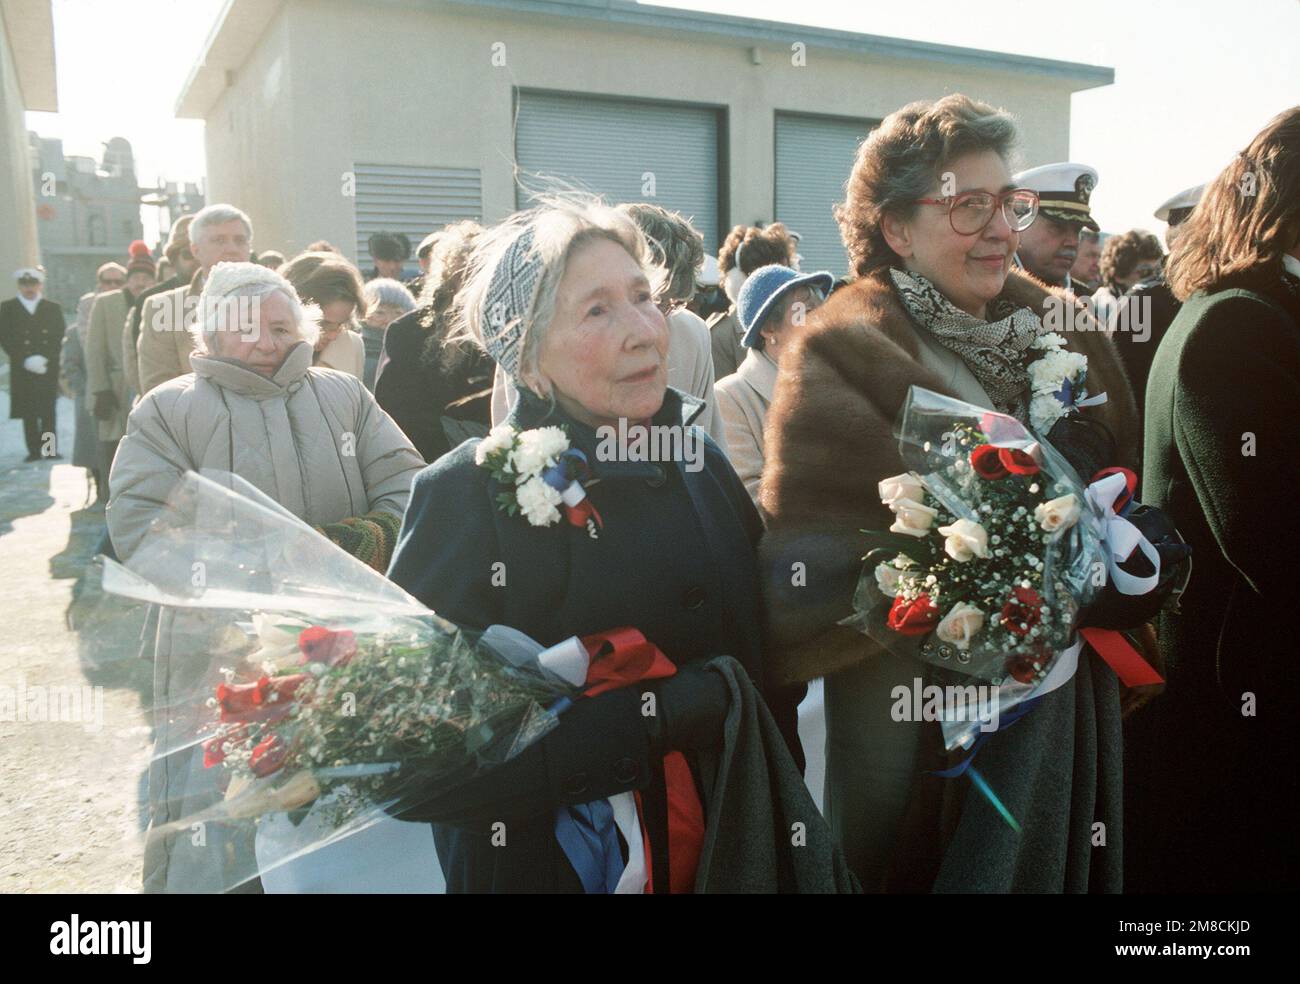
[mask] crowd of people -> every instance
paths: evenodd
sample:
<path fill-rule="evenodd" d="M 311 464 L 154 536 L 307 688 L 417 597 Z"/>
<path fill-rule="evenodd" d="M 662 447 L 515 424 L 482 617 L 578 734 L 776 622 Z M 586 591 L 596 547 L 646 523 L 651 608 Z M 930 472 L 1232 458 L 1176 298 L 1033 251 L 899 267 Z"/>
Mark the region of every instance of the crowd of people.
<path fill-rule="evenodd" d="M 759 690 L 783 740 L 766 758 L 773 773 L 804 766 L 797 711 L 811 681 L 824 681 L 824 821 L 833 852 L 785 852 L 769 880 L 734 884 L 872 891 L 1203 892 L 1295 889 L 1297 778 L 1284 738 L 1298 678 L 1289 650 L 1285 571 L 1300 546 L 1283 504 L 1300 482 L 1293 423 L 1300 415 L 1300 107 L 1280 114 L 1217 177 L 1162 204 L 1166 243 L 1139 229 L 1102 239 L 1091 209 L 1097 170 L 1065 161 L 1012 172 L 1017 125 L 1009 114 L 959 94 L 899 108 L 862 142 L 836 211 L 849 274 L 800 270 L 798 235 L 781 224 L 734 227 L 711 258 L 690 219 L 654 204 L 554 197 L 487 227 L 465 220 L 432 232 L 416 249 L 420 275 L 403 283 L 407 237 L 377 233 L 367 274 L 322 240 L 296 256 L 254 251 L 254 221 L 232 204 L 213 204 L 171 226 L 162 281 L 147 247 L 101 269 L 66 335 L 58 306 L 40 299 L 41 269 L 18 270 L 19 297 L 0 308 L 0 336 L 11 362 L 11 416 L 23 418 L 31 460 L 48 457 L 59 383 L 78 412 L 73 461 L 92 474 L 114 554 L 127 564 L 179 474 L 211 467 L 235 473 L 447 619 L 464 626 L 510 625 L 544 645 L 631 625 L 677 664 L 649 717 L 636 687 L 578 702 L 538 744 L 469 785 L 407 805 L 391 825 L 428 824 L 449 891 L 593 891 L 556 835 L 556 809 L 638 792 L 654 891 L 682 887 L 675 864 L 681 825 L 663 769 L 672 752 L 693 763 L 721 741 L 736 694 L 706 661 L 733 656 Z M 912 386 L 1030 421 L 1032 347 L 1048 334 L 1087 360 L 1088 404 L 1074 409 L 1096 437 L 1096 465 L 1133 474 L 1137 498 L 1191 548 L 1192 570 L 1182 597 L 1120 625 L 1164 678 L 1164 687 L 1125 687 L 1100 653 L 1085 645 L 1073 676 L 979 750 L 980 774 L 1020 824 L 1011 826 L 960 778 L 933 722 L 896 719 L 892 694 L 927 670 L 845 625 L 864 558 L 860 531 L 907 524 L 879 495 L 880 484 L 905 471 L 894 424 Z M 554 426 L 584 455 L 595 524 L 542 523 L 500 506 L 501 486 L 482 459 L 498 436 Z M 151 824 L 181 820 L 207 795 L 192 750 L 156 757 L 148 777 Z M 180 654 L 212 626 L 191 613 L 162 611 L 155 653 L 155 702 L 165 709 L 193 687 Z M 601 434 L 660 426 L 707 434 L 700 466 L 600 454 Z M 220 853 L 155 840 L 145 859 L 147 891 L 219 887 Z M 492 835 L 501 817 L 513 823 L 507 844 Z"/>

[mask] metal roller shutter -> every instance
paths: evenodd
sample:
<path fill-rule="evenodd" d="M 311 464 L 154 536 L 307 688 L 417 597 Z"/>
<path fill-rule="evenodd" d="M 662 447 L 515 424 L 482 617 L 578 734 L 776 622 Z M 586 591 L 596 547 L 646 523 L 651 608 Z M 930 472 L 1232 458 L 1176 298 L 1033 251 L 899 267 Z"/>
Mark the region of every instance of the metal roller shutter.
<path fill-rule="evenodd" d="M 383 231 L 407 234 L 413 250 L 424 237 L 442 225 L 465 219 L 480 220 L 482 213 L 481 178 L 479 169 L 397 165 L 355 164 L 356 188 L 355 210 L 357 233 L 357 261 L 363 268 L 370 264 L 368 240 L 373 233 Z"/>
<path fill-rule="evenodd" d="M 558 178 L 570 185 L 602 195 L 611 203 L 649 201 L 689 216 L 703 236 L 706 251 L 715 252 L 718 246 L 719 206 L 719 113 L 718 109 L 520 91 L 516 135 L 516 157 L 524 186 L 516 190 L 517 206 L 524 207 L 549 178 Z M 654 175 L 654 196 L 644 193 L 647 173 Z"/>
<path fill-rule="evenodd" d="M 876 125 L 877 121 L 859 121 L 794 114 L 778 113 L 776 117 L 775 217 L 802 236 L 799 247 L 803 271 L 829 270 L 838 277 L 847 273 L 848 260 L 831 208 L 844 200 L 844 186 L 850 174 L 859 144 Z"/>

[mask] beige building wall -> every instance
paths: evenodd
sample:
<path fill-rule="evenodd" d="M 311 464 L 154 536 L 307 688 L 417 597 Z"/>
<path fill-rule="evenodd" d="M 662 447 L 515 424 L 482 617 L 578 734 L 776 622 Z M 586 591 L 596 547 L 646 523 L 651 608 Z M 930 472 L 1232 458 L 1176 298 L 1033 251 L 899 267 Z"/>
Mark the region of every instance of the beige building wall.
<path fill-rule="evenodd" d="M 294 54 L 300 51 L 298 40 L 290 37 L 288 9 L 282 9 L 250 52 L 242 68 L 234 73 L 229 85 L 215 103 L 206 120 L 207 202 L 232 204 L 249 214 L 254 226 L 253 247 L 256 251 L 268 249 L 297 250 L 287 242 L 304 228 L 316 227 L 307 220 L 311 212 L 298 213 L 303 168 L 313 152 L 312 142 L 302 136 L 313 131 L 301 128 L 290 107 L 301 106 L 292 88 L 291 69 Z M 302 244 L 327 234 L 323 232 L 302 240 Z M 310 63 L 309 53 L 299 63 Z"/>
<path fill-rule="evenodd" d="M 36 204 L 29 155 L 24 103 L 10 37 L 4 18 L 0 15 L 0 127 L 0 208 L 0 296 L 8 298 L 17 292 L 11 274 L 17 267 L 41 262 L 35 211 Z"/>
<path fill-rule="evenodd" d="M 743 42 L 673 34 L 638 34 L 566 18 L 454 9 L 421 10 L 337 0 L 290 0 L 208 120 L 209 185 L 213 202 L 238 193 L 257 224 L 257 244 L 292 251 L 315 238 L 327 237 L 351 256 L 356 239 L 352 200 L 344 194 L 344 176 L 355 162 L 480 168 L 485 221 L 496 221 L 514 208 L 512 119 L 515 87 L 713 105 L 727 108 L 728 188 L 720 189 L 731 222 L 770 221 L 774 206 L 775 112 L 786 111 L 880 119 L 907 102 L 959 91 L 1004 107 L 1021 121 L 1023 165 L 1067 158 L 1071 81 L 1066 79 L 862 55 L 809 46 L 804 67 L 794 66 L 790 47 L 762 46 L 758 66 Z M 282 134 L 268 121 L 285 119 L 283 96 L 287 91 L 295 109 Z M 253 160 L 259 151 L 283 158 Z M 365 17 L 367 30 L 357 31 L 357 17 Z"/>

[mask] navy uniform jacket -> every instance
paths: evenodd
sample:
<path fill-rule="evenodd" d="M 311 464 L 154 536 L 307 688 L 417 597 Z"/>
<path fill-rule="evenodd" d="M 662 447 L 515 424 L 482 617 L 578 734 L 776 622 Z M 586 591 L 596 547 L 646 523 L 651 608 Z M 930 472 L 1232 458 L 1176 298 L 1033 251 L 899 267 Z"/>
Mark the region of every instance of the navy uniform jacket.
<path fill-rule="evenodd" d="M 66 325 L 60 304 L 42 298 L 30 315 L 18 297 L 0 303 L 0 344 L 10 359 L 10 417 L 14 419 L 31 416 L 47 415 L 52 411 L 58 395 L 59 361 Z M 30 355 L 44 355 L 49 362 L 45 374 L 30 373 L 22 365 Z"/>
<path fill-rule="evenodd" d="M 473 461 L 477 441 L 467 441 L 417 476 L 388 576 L 443 617 L 472 629 L 499 622 L 523 631 L 544 645 L 625 625 L 637 628 L 680 666 L 724 654 L 735 657 L 758 683 L 762 681 L 760 593 L 755 568 L 755 546 L 761 531 L 760 518 L 725 455 L 696 427 L 704 446 L 703 469 L 688 472 L 682 462 L 600 462 L 596 457 L 597 434 L 524 390 L 510 422 L 520 430 L 562 423 L 593 466 L 587 493 L 605 523 L 597 541 L 563 520 L 550 527 L 532 527 L 522 515 L 510 516 L 496 508 L 497 482 Z M 403 816 L 432 821 L 449 891 L 582 891 L 554 836 L 556 806 L 590 801 L 650 785 L 653 767 L 637 687 L 577 701 L 549 735 L 501 767 Z M 671 388 L 654 423 L 681 423 L 684 400 Z M 506 822 L 506 846 L 493 847 L 489 835 L 493 821 Z M 793 721 L 793 706 L 777 711 L 778 720 Z M 505 586 L 493 586 L 493 570 L 504 572 Z"/>

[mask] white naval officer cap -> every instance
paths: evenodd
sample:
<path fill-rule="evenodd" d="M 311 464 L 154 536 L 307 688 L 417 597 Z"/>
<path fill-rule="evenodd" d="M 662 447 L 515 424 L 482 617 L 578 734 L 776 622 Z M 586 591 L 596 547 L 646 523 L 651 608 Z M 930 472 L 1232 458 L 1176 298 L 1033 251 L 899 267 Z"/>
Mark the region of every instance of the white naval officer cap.
<path fill-rule="evenodd" d="M 1090 166 L 1071 162 L 1057 162 L 1034 167 L 1013 175 L 1012 180 L 1015 187 L 1037 191 L 1040 199 L 1039 212 L 1060 221 L 1081 224 L 1098 232 L 1100 228 L 1090 213 L 1090 197 L 1099 180 L 1098 172 Z"/>
<path fill-rule="evenodd" d="M 1169 222 L 1172 213 L 1183 211 L 1189 211 L 1194 208 L 1199 201 L 1205 187 L 1204 183 L 1181 191 L 1164 202 L 1154 211 L 1154 217 L 1161 221 Z M 1185 214 L 1180 218 L 1176 218 L 1174 224 L 1185 219 Z"/>

